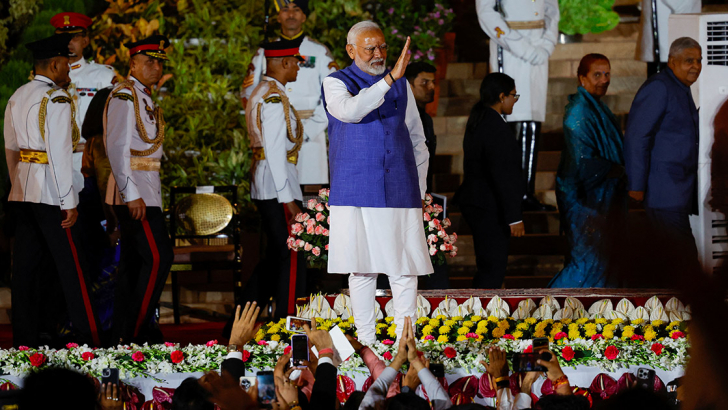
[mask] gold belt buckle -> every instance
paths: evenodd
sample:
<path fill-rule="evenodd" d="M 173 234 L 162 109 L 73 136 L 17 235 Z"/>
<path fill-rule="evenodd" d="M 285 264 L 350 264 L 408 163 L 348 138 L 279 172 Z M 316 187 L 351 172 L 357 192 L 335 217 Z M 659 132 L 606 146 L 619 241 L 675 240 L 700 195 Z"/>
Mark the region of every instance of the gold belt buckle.
<path fill-rule="evenodd" d="M 20 161 L 23 162 L 28 163 L 49 164 L 47 153 L 44 151 L 25 149 L 20 149 Z"/>
<path fill-rule="evenodd" d="M 131 169 L 135 171 L 146 171 L 159 172 L 161 168 L 161 160 L 157 158 L 139 157 L 130 157 L 130 163 Z"/>

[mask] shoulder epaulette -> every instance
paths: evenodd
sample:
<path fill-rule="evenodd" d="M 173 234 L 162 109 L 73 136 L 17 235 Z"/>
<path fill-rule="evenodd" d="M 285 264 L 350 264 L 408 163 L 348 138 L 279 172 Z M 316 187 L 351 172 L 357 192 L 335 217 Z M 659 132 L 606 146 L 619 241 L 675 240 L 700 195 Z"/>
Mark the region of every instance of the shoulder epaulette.
<path fill-rule="evenodd" d="M 116 98 L 118 98 L 127 101 L 134 101 L 134 96 L 130 94 L 123 93 L 119 91 L 118 91 L 114 93 L 113 92 L 113 97 Z"/>
<path fill-rule="evenodd" d="M 281 97 L 276 95 L 274 95 L 269 97 L 264 100 L 265 103 L 281 103 Z"/>
<path fill-rule="evenodd" d="M 66 96 L 59 96 L 52 98 L 51 102 L 52 101 L 54 103 L 72 103 L 72 99 Z"/>

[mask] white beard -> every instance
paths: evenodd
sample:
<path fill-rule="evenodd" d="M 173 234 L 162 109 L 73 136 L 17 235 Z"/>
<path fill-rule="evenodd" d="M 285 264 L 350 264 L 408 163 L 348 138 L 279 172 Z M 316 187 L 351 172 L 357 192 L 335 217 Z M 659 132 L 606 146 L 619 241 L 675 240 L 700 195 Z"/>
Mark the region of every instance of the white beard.
<path fill-rule="evenodd" d="M 377 60 L 373 59 L 368 62 L 362 62 L 358 60 L 355 60 L 355 65 L 363 71 L 371 75 L 376 76 L 383 74 L 387 67 L 383 64 L 380 66 L 373 66 L 373 63 L 378 62 L 384 62 L 383 58 Z"/>

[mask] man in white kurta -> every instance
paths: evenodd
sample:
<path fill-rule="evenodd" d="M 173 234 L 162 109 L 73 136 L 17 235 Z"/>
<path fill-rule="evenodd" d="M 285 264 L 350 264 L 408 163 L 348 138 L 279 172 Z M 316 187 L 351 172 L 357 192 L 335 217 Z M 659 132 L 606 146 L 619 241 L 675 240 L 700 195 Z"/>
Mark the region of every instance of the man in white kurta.
<path fill-rule="evenodd" d="M 490 62 L 491 72 L 499 71 L 498 54 L 498 47 L 502 48 L 502 72 L 514 78 L 520 96 L 519 103 L 514 108 L 513 113 L 507 116 L 507 121 L 515 127 L 522 149 L 522 166 L 528 189 L 524 204 L 524 210 L 547 210 L 547 207 L 540 204 L 534 198 L 538 140 L 541 122 L 545 121 L 548 79 L 548 60 L 555 48 L 558 35 L 559 11 L 558 0 L 476 0 L 476 9 L 481 27 L 490 38 Z M 496 9 L 496 3 L 500 3 L 500 10 Z"/>
<path fill-rule="evenodd" d="M 328 123 L 325 110 L 321 101 L 321 85 L 324 78 L 339 68 L 327 47 L 303 33 L 302 27 L 308 13 L 308 1 L 297 0 L 287 4 L 279 9 L 278 20 L 281 25 L 281 35 L 273 41 L 288 40 L 299 42 L 298 48 L 303 60 L 299 65 L 300 69 L 296 81 L 287 84 L 284 90 L 292 105 L 297 111 L 303 127 L 304 137 L 297 166 L 300 185 L 320 185 L 329 183 L 329 176 L 326 131 Z M 251 63 L 243 85 L 245 100 L 250 99 L 253 91 L 266 73 L 266 63 L 263 48 L 259 48 Z"/>
<path fill-rule="evenodd" d="M 668 27 L 669 15 L 674 14 L 701 13 L 701 0 L 656 0 L 657 11 L 660 68 L 664 69 L 667 63 L 670 45 L 669 38 Z M 652 0 L 642 0 L 641 5 L 641 23 L 640 37 L 636 51 L 636 59 L 648 63 L 648 76 L 657 72 L 658 64 L 654 60 L 654 38 L 652 22 Z"/>
<path fill-rule="evenodd" d="M 381 272 L 389 277 L 394 303 L 397 336 L 401 334 L 405 316 L 414 316 L 416 310 L 417 276 L 433 273 L 425 239 L 421 206 L 425 193 L 429 154 L 413 93 L 403 77 L 408 60 L 409 40 L 394 68 L 391 72 L 385 68 L 387 46 L 382 32 L 375 23 L 366 21 L 356 24 L 349 32 L 347 50 L 354 64 L 327 77 L 323 83 L 323 92 L 329 119 L 330 159 L 331 173 L 330 210 L 329 273 L 350 273 L 349 282 L 352 307 L 359 338 L 362 343 L 376 342 L 375 323 L 375 307 L 376 277 Z"/>

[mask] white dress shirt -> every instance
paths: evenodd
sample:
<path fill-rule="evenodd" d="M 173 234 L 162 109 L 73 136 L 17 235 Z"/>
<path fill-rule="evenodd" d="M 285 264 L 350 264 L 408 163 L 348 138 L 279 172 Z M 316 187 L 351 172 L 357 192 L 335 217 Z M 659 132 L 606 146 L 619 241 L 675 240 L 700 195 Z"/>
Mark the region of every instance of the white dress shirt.
<path fill-rule="evenodd" d="M 72 124 L 72 100 L 69 94 L 44 75 L 36 75 L 34 79 L 21 87 L 11 96 L 6 107 L 4 123 L 4 138 L 7 163 L 12 186 L 8 201 L 29 202 L 60 206 L 64 210 L 76 208 L 78 201 L 78 194 L 73 185 L 73 174 L 81 172 L 72 168 Z M 47 152 L 48 164 L 20 162 L 20 148 Z M 48 98 L 45 114 L 40 112 L 41 100 Z M 41 114 L 45 116 L 42 137 L 39 118 Z"/>

